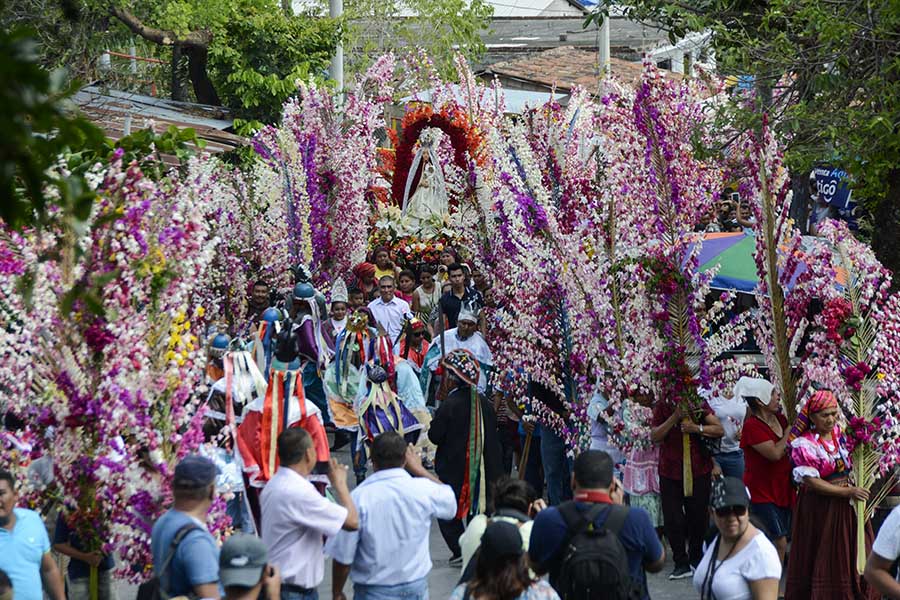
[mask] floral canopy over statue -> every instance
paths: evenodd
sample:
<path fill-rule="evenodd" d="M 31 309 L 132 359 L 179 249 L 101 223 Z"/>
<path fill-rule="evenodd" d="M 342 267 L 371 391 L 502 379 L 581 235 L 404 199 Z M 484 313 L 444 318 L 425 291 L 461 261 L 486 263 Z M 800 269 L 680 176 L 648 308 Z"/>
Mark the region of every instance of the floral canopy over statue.
<path fill-rule="evenodd" d="M 398 131 L 388 131 L 394 148 L 381 150 L 381 171 L 385 179 L 390 181 L 390 190 L 383 188 L 374 190 L 373 225 L 369 241 L 370 247 L 388 246 L 403 263 L 428 262 L 432 254 L 439 254 L 439 247 L 457 244 L 456 233 L 467 226 L 470 203 L 465 200 L 474 194 L 474 181 L 471 176 L 473 166 L 481 164 L 484 138 L 470 122 L 463 107 L 450 101 L 437 109 L 429 105 L 410 105 Z"/>

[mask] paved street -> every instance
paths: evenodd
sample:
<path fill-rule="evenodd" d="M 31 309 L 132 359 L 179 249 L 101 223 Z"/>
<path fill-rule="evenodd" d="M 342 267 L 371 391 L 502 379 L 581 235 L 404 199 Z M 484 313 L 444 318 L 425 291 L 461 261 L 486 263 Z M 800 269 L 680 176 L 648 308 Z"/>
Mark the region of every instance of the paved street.
<path fill-rule="evenodd" d="M 460 575 L 460 568 L 449 568 L 448 561 L 450 554 L 440 534 L 436 523 L 431 527 L 430 550 L 434 567 L 429 577 L 430 595 L 433 600 L 447 600 Z M 669 560 L 666 566 L 661 573 L 649 576 L 649 585 L 651 596 L 654 600 L 671 600 L 695 597 L 690 579 L 678 581 L 668 581 L 666 577 L 673 567 Z M 321 600 L 331 600 L 331 569 L 330 561 L 326 568 L 326 577 L 319 590 Z M 121 582 L 119 589 L 119 600 L 132 600 L 136 595 L 136 587 Z M 342 464 L 350 464 L 349 450 L 345 448 L 334 454 Z M 345 591 L 348 598 L 352 598 L 352 585 L 348 582 Z M 351 488 L 355 482 L 351 471 L 350 478 Z"/>
<path fill-rule="evenodd" d="M 431 553 L 434 567 L 429 577 L 430 595 L 433 600 L 447 600 L 460 575 L 460 568 L 450 568 L 447 563 L 450 554 L 445 545 L 436 524 L 431 529 Z M 675 581 L 667 581 L 667 576 L 674 566 L 670 560 L 661 573 L 650 576 L 648 580 L 651 598 L 655 600 L 671 600 L 691 598 L 696 597 L 690 579 Z M 320 588 L 320 599 L 325 600 L 330 600 L 331 594 L 330 575 Z M 348 583 L 345 590 L 346 595 L 351 598 L 352 586 Z M 330 574 L 330 566 L 325 571 Z"/>

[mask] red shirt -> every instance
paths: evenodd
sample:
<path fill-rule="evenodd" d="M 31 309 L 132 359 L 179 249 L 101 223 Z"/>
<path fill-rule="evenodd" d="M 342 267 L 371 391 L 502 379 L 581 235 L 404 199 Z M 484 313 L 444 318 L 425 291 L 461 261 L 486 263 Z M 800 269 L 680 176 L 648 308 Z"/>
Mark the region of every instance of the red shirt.
<path fill-rule="evenodd" d="M 429 348 L 429 344 L 426 340 L 422 340 L 419 352 L 412 348 L 410 348 L 407 354 L 406 358 L 420 368 L 423 368 L 425 356 Z M 404 338 L 401 342 L 398 356 L 403 357 L 406 350 L 406 339 Z"/>
<path fill-rule="evenodd" d="M 776 462 L 769 461 L 751 446 L 771 440 L 776 444 L 780 439 L 767 424 L 756 416 L 751 415 L 745 420 L 741 436 L 741 447 L 744 451 L 745 464 L 744 481 L 750 493 L 752 503 L 771 503 L 784 508 L 793 507 L 795 496 L 794 489 L 791 484 L 792 467 L 787 452 Z M 779 413 L 777 417 L 784 431 L 787 431 L 787 419 Z"/>
<path fill-rule="evenodd" d="M 668 479 L 683 480 L 683 437 L 679 424 L 675 424 L 660 444 L 659 475 Z M 701 451 L 698 433 L 690 436 L 692 474 L 696 477 L 710 473 L 712 469 L 712 459 Z M 660 402 L 653 407 L 652 426 L 657 427 L 663 423 L 674 411 L 674 406 Z M 714 413 L 705 401 L 702 406 L 703 418 Z"/>

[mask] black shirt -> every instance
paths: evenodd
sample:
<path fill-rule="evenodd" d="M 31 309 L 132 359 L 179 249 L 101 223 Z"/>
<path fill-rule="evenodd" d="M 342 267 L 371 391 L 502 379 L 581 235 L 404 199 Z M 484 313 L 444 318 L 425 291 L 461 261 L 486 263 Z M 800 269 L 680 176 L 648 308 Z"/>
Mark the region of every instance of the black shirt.
<path fill-rule="evenodd" d="M 439 302 L 443 313 L 447 319 L 448 329 L 456 328 L 457 324 L 458 316 L 464 303 L 468 305 L 472 305 L 480 309 L 483 305 L 483 300 L 480 292 L 471 288 L 466 288 L 462 298 L 457 297 L 451 290 L 442 295 Z"/>

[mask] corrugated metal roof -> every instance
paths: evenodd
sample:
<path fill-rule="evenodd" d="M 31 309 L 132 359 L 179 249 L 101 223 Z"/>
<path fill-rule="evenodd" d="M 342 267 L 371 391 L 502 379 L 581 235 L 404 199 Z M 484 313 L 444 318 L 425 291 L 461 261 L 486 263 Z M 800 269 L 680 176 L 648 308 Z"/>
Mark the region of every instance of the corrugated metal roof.
<path fill-rule="evenodd" d="M 205 151 L 212 153 L 228 151 L 248 143 L 247 139 L 224 130 L 232 127 L 233 121 L 225 108 L 191 103 L 185 103 L 115 90 L 103 90 L 100 86 L 93 85 L 83 88 L 73 96 L 73 100 L 84 115 L 102 129 L 107 136 L 115 140 L 124 137 L 127 122 L 130 118 L 130 130 L 134 132 L 152 125 L 156 133 L 162 133 L 171 125 L 181 128 L 193 128 L 198 138 L 206 142 Z"/>
<path fill-rule="evenodd" d="M 554 98 L 562 105 L 566 105 L 568 101 L 568 95 L 562 93 L 538 92 L 519 90 L 512 90 L 502 89 L 501 93 L 508 114 L 521 114 L 527 108 L 538 108 Z M 401 102 L 410 102 L 414 101 L 432 103 L 432 90 L 428 89 L 403 98 Z M 460 85 L 452 85 L 454 97 L 461 104 L 466 104 L 466 94 Z"/>

